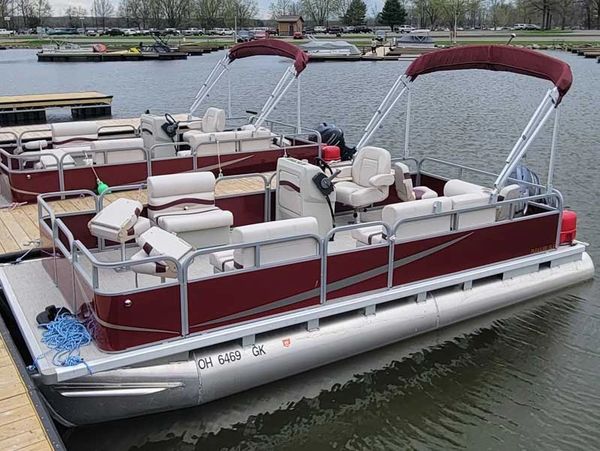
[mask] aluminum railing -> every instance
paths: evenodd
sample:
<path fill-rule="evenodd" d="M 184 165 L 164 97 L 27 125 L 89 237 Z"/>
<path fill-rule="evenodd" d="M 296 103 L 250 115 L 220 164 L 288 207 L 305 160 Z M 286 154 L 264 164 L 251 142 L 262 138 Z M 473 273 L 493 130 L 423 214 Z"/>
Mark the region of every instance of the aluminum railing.
<path fill-rule="evenodd" d="M 181 309 L 181 330 L 184 337 L 189 334 L 188 295 L 188 282 L 211 277 L 227 276 L 227 272 L 217 276 L 206 276 L 190 280 L 189 272 L 195 258 L 214 252 L 239 249 L 254 248 L 254 266 L 235 271 L 255 270 L 264 267 L 261 263 L 261 246 L 310 238 L 317 242 L 317 252 L 314 257 L 321 260 L 320 289 L 320 301 L 323 305 L 328 302 L 327 290 L 328 266 L 328 257 L 339 252 L 329 253 L 330 238 L 337 234 L 367 227 L 380 226 L 385 233 L 385 243 L 369 245 L 360 249 L 371 249 L 377 247 L 388 247 L 386 290 L 393 289 L 394 262 L 394 245 L 414 240 L 410 238 L 398 240 L 395 232 L 404 224 L 445 216 L 451 217 L 448 233 L 460 231 L 460 215 L 492 208 L 496 209 L 503 206 L 509 206 L 509 217 L 506 221 L 490 223 L 489 226 L 500 225 L 510 221 L 519 221 L 558 213 L 562 215 L 563 201 L 560 193 L 555 190 L 550 193 L 501 201 L 475 207 L 471 207 L 412 218 L 401 219 L 390 225 L 380 221 L 340 226 L 333 229 L 324 237 L 309 234 L 299 236 L 214 247 L 195 250 L 181 261 L 165 256 L 149 257 L 134 261 L 128 260 L 107 262 L 98 260 L 94 255 L 81 241 L 74 239 L 73 235 L 51 208 L 46 199 L 70 193 L 50 193 L 39 198 L 38 204 L 39 220 L 50 218 L 52 227 L 46 226 L 53 238 L 54 246 L 70 258 L 74 266 L 88 281 L 95 290 L 100 289 L 99 269 L 131 268 L 136 265 L 165 261 L 173 262 L 177 270 L 177 276 L 173 281 L 160 286 L 179 285 Z M 515 205 L 524 203 L 542 206 L 545 211 L 517 218 L 514 217 Z M 92 195 L 95 199 L 96 211 L 102 206 L 103 196 L 97 196 L 89 190 L 80 190 L 79 193 Z M 307 257 L 268 264 L 268 266 L 277 266 L 311 259 Z M 59 231 L 64 233 L 71 246 L 69 251 L 57 236 Z M 85 257 L 91 264 L 91 275 L 80 262 L 81 255 Z M 157 287 L 153 286 L 148 288 L 134 288 L 126 293 L 143 292 Z M 554 200 L 557 207 L 548 206 L 541 202 Z M 263 177 L 266 189 L 269 187 L 269 181 Z M 558 227 L 557 234 L 557 246 L 560 231 Z M 430 237 L 421 236 L 418 240 Z"/>

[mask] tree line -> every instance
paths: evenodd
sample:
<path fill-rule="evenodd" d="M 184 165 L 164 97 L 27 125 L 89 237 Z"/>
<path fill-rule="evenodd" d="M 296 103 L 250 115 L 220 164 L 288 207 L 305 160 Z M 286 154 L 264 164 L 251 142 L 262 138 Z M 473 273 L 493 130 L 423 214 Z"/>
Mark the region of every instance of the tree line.
<path fill-rule="evenodd" d="M 273 0 L 269 8 L 273 19 L 283 15 L 302 15 L 309 25 L 326 25 L 341 23 L 347 25 L 379 24 L 390 26 L 408 24 L 421 28 L 453 28 L 453 26 L 473 28 L 486 27 L 491 28 L 508 27 L 518 23 L 539 25 L 543 29 L 576 27 L 600 29 L 600 0 L 386 0 L 382 10 L 378 10 L 373 0 Z M 144 29 L 151 28 L 192 26 L 205 28 L 232 27 L 236 24 L 240 27 L 253 25 L 259 12 L 256 0 L 122 0 L 117 4 L 110 0 L 90 0 L 89 8 L 70 6 L 65 11 L 53 11 L 49 0 L 0 0 L 0 24 L 5 28 L 35 28 L 54 15 L 62 17 L 64 25 L 75 27 L 88 23 L 91 16 L 95 27 L 105 27 L 108 22 L 113 23 L 118 19 L 119 25 Z"/>

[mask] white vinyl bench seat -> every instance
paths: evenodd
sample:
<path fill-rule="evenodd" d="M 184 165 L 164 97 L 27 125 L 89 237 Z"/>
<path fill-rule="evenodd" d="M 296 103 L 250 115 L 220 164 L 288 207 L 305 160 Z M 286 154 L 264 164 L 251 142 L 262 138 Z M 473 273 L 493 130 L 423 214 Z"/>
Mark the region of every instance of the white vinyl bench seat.
<path fill-rule="evenodd" d="M 141 202 L 130 199 L 123 198 L 119 198 L 106 206 L 95 215 L 88 223 L 88 227 L 92 235 L 101 238 L 116 242 L 123 243 L 132 240 L 150 228 L 150 221 L 146 218 L 140 216 L 143 206 Z"/>
<path fill-rule="evenodd" d="M 136 241 L 142 249 L 131 257 L 131 260 L 140 260 L 149 257 L 165 256 L 180 261 L 193 250 L 192 246 L 175 235 L 168 232 L 158 227 L 152 227 L 138 237 Z M 152 275 L 164 278 L 177 278 L 177 266 L 173 261 L 167 260 L 162 261 L 143 263 L 132 266 L 132 270 L 137 273 Z"/>
<path fill-rule="evenodd" d="M 68 147 L 81 145 L 81 143 L 93 141 L 98 139 L 98 123 L 91 121 L 80 121 L 78 122 L 56 123 L 50 125 L 52 138 L 52 142 L 54 146 Z"/>
<path fill-rule="evenodd" d="M 146 159 L 144 150 L 144 142 L 142 138 L 124 138 L 120 139 L 112 139 L 100 140 L 91 142 L 89 147 L 93 154 L 93 160 L 95 164 L 108 164 L 143 161 Z"/>
<path fill-rule="evenodd" d="M 311 237 L 300 238 L 304 235 L 319 235 L 319 229 L 317 221 L 314 217 L 304 217 L 247 225 L 234 228 L 231 234 L 231 244 L 251 243 L 284 238 L 290 238 L 282 242 L 260 245 L 260 265 L 286 262 L 318 255 L 319 249 L 318 242 Z M 209 261 L 213 266 L 215 272 L 224 272 L 236 269 L 247 269 L 255 266 L 255 246 L 237 248 L 233 250 L 217 252 L 210 254 Z"/>

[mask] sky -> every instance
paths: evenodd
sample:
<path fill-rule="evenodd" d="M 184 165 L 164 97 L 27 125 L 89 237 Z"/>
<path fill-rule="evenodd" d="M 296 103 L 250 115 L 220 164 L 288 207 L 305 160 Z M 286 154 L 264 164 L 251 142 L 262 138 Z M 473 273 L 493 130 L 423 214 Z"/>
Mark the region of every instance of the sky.
<path fill-rule="evenodd" d="M 68 6 L 80 6 L 85 8 L 89 12 L 91 8 L 92 0 L 50 0 L 54 15 L 62 15 Z M 272 0 L 257 0 L 260 12 L 259 14 L 260 18 L 265 19 L 270 18 L 269 9 Z M 380 10 L 383 0 L 366 0 L 368 15 L 370 15 L 373 4 L 377 4 Z M 116 10 L 118 4 L 118 0 L 112 0 Z"/>

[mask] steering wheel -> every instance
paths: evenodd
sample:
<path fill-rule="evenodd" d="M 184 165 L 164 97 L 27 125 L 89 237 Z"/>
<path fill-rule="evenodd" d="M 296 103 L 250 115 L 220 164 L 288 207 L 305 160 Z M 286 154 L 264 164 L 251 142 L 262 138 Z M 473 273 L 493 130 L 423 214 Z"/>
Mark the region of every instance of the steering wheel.
<path fill-rule="evenodd" d="M 170 113 L 165 113 L 165 118 L 166 122 L 170 125 L 174 125 L 178 124 L 178 123 Z"/>
<path fill-rule="evenodd" d="M 316 165 L 324 172 L 327 170 L 329 171 L 330 175 L 332 175 L 335 173 L 334 172 L 330 166 L 326 161 L 319 157 L 316 157 L 315 160 Z"/>

